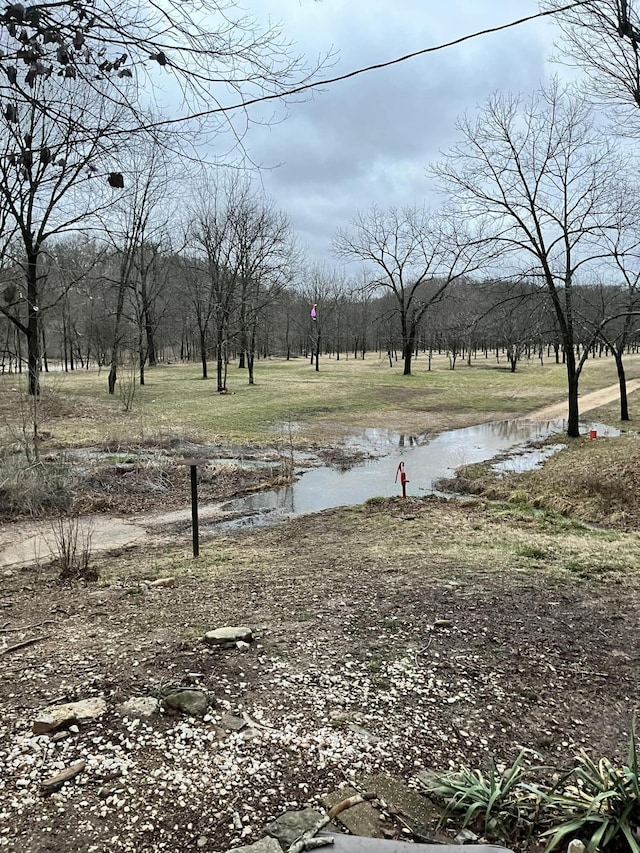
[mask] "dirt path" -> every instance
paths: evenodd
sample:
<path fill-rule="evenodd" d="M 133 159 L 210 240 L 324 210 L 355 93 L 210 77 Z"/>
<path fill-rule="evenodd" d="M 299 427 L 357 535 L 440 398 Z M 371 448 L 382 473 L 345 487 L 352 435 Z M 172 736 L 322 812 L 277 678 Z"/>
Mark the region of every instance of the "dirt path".
<path fill-rule="evenodd" d="M 580 395 L 580 410 L 581 414 L 612 402 L 618 398 L 619 394 L 619 387 L 617 383 L 615 384 L 584 395 Z M 560 417 L 567 417 L 568 413 L 567 408 L 567 401 L 550 405 L 534 412 L 528 416 L 530 419 L 545 420 Z M 635 379 L 627 382 L 627 392 L 630 394 L 640 389 L 640 379 Z"/>
<path fill-rule="evenodd" d="M 138 515 L 128 518 L 95 514 L 79 519 L 78 542 L 90 540 L 92 554 L 139 544 L 152 539 L 155 544 L 175 540 L 175 532 L 166 531 L 168 527 L 177 524 L 189 524 L 191 515 L 190 508 L 162 514 L 155 513 Z M 0 568 L 8 569 L 48 562 L 57 551 L 55 534 L 48 520 L 11 523 L 0 528 Z M 619 386 L 615 384 L 580 397 L 580 411 L 583 413 L 614 401 L 619 395 Z M 567 416 L 567 402 L 560 402 L 543 408 L 528 415 L 525 419 L 542 421 Z M 222 503 L 199 507 L 200 519 L 223 518 Z M 630 394 L 640 389 L 640 378 L 627 382 L 627 389 Z"/>

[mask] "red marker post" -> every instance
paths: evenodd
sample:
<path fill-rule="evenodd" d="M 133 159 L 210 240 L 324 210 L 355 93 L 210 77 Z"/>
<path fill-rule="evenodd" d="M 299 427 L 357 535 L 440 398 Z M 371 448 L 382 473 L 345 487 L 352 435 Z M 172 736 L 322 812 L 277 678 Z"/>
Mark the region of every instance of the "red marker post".
<path fill-rule="evenodd" d="M 402 495 L 403 499 L 406 499 L 406 485 L 409 481 L 405 472 L 404 467 L 404 462 L 401 461 L 398 466 L 396 473 L 395 482 L 398 482 L 399 478 L 402 488 Z"/>

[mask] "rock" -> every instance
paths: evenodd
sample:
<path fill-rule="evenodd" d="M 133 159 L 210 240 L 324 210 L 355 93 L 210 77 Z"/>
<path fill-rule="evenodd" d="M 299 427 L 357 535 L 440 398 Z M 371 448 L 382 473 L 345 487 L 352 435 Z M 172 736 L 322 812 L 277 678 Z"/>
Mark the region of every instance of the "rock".
<path fill-rule="evenodd" d="M 299 811 L 285 812 L 264 828 L 266 833 L 279 841 L 282 848 L 286 851 L 294 841 L 317 824 L 323 814 L 315 809 L 309 807 Z"/>
<path fill-rule="evenodd" d="M 365 801 L 353 807 L 346 809 L 336 816 L 335 821 L 347 828 L 353 835 L 371 838 L 382 838 L 384 826 L 380 818 L 380 812 L 372 806 L 370 802 Z M 353 788 L 345 787 L 326 796 L 322 797 L 322 802 L 328 809 L 340 802 L 357 793 Z"/>
<path fill-rule="evenodd" d="M 573 839 L 569 844 L 567 849 L 567 853 L 584 853 L 585 849 L 585 844 L 581 840 L 577 839 Z"/>
<path fill-rule="evenodd" d="M 361 780 L 362 787 L 369 791 L 374 791 L 386 804 L 392 810 L 401 813 L 415 825 L 424 827 L 438 824 L 442 816 L 442 810 L 435 805 L 427 797 L 423 796 L 416 790 L 407 786 L 403 780 L 393 776 L 381 773 L 367 776 Z M 421 771 L 419 775 L 425 780 L 433 781 L 437 774 L 427 775 L 427 771 Z M 446 843 L 451 843 L 449 838 Z"/>
<path fill-rule="evenodd" d="M 101 696 L 77 702 L 60 705 L 50 706 L 39 713 L 33 723 L 33 734 L 45 734 L 69 727 L 76 723 L 81 723 L 98 718 L 107 711 L 106 701 Z"/>
<path fill-rule="evenodd" d="M 66 769 L 47 780 L 41 783 L 41 790 L 43 794 L 49 794 L 53 793 L 63 786 L 65 782 L 71 780 L 84 771 L 86 764 L 85 760 L 80 760 Z"/>
<path fill-rule="evenodd" d="M 70 732 L 67 730 L 61 730 L 51 735 L 51 743 L 57 743 L 67 739 L 71 736 Z"/>
<path fill-rule="evenodd" d="M 222 715 L 221 723 L 221 727 L 226 730 L 235 731 L 239 731 L 246 727 L 247 723 L 243 718 L 233 714 L 227 713 Z"/>
<path fill-rule="evenodd" d="M 143 717 L 150 717 L 159 712 L 160 704 L 156 697 L 132 697 L 118 707 L 118 711 L 124 716 L 135 719 Z"/>
<path fill-rule="evenodd" d="M 253 635 L 251 629 L 243 626 L 228 626 L 208 631 L 204 636 L 204 642 L 210 645 L 223 645 L 228 643 L 235 644 L 239 642 L 250 643 L 253 641 Z"/>
<path fill-rule="evenodd" d="M 462 845 L 476 842 L 479 837 L 477 834 L 467 828 L 463 829 L 455 836 L 454 841 L 455 844 Z"/>
<path fill-rule="evenodd" d="M 206 692 L 198 689 L 178 687 L 170 687 L 164 689 L 161 693 L 164 701 L 165 707 L 170 710 L 196 717 L 204 717 L 207 712 L 209 705 L 209 698 Z"/>
<path fill-rule="evenodd" d="M 380 738 L 356 723 L 351 721 L 346 724 L 347 729 L 370 743 L 375 744 L 380 742 Z"/>
<path fill-rule="evenodd" d="M 251 845 L 233 848 L 229 853 L 282 853 L 282 848 L 278 841 L 270 837 L 266 837 Z"/>

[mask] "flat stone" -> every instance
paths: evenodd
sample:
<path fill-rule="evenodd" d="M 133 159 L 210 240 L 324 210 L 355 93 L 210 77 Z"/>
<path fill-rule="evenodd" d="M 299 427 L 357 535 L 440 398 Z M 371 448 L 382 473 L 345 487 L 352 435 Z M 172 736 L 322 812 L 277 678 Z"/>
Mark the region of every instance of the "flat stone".
<path fill-rule="evenodd" d="M 349 721 L 346 725 L 347 729 L 370 743 L 375 744 L 380 742 L 380 738 L 367 730 L 355 722 Z"/>
<path fill-rule="evenodd" d="M 124 716 L 135 719 L 143 717 L 150 717 L 159 712 L 160 704 L 158 700 L 154 697 L 132 697 L 119 706 L 118 710 Z"/>
<path fill-rule="evenodd" d="M 223 729 L 236 732 L 241 730 L 247 726 L 246 722 L 243 717 L 228 713 L 222 714 L 221 725 Z"/>
<path fill-rule="evenodd" d="M 209 699 L 207 693 L 201 690 L 190 688 L 174 687 L 165 689 L 162 693 L 164 703 L 166 708 L 170 710 L 196 717 L 204 717 L 207 712 L 209 705 Z"/>
<path fill-rule="evenodd" d="M 335 821 L 345 827 L 354 835 L 370 838 L 381 838 L 383 835 L 382 831 L 385 825 L 380 819 L 380 812 L 366 801 L 343 811 L 335 817 Z M 358 793 L 355 789 L 347 787 L 338 790 L 322 798 L 323 804 L 329 809 L 338 803 Z"/>
<path fill-rule="evenodd" d="M 204 636 L 204 642 L 210 645 L 222 645 L 230 643 L 235 645 L 238 642 L 251 643 L 253 640 L 252 630 L 244 626 L 228 626 L 208 631 Z"/>
<path fill-rule="evenodd" d="M 410 788 L 399 778 L 382 774 L 375 774 L 365 777 L 362 781 L 362 786 L 368 791 L 374 792 L 391 807 L 407 816 L 419 826 L 436 826 L 443 812 L 427 798 L 423 796 L 414 789 Z"/>
<path fill-rule="evenodd" d="M 315 826 L 323 814 L 316 810 L 309 807 L 302 810 L 285 812 L 264 828 L 266 833 L 279 841 L 282 848 L 286 851 L 296 839 Z"/>
<path fill-rule="evenodd" d="M 229 853 L 282 853 L 282 848 L 276 839 L 271 837 L 267 837 L 258 841 L 251 845 L 233 848 Z"/>
<path fill-rule="evenodd" d="M 107 708 L 105 699 L 101 696 L 77 702 L 60 705 L 50 706 L 39 713 L 33 723 L 33 734 L 45 734 L 66 728 L 77 723 L 81 723 L 98 718 L 106 712 Z"/>

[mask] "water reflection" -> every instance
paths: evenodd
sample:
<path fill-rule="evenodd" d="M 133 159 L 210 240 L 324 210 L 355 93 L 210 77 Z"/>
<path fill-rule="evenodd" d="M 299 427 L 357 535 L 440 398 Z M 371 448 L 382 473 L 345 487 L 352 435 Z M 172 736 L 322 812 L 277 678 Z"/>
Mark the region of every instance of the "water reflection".
<path fill-rule="evenodd" d="M 533 455 L 528 458 L 521 455 L 528 443 L 541 440 L 564 431 L 565 421 L 560 418 L 544 422 L 520 419 L 495 422 L 444 432 L 434 436 L 401 434 L 382 429 L 366 429 L 353 434 L 345 441 L 346 447 L 366 450 L 370 458 L 348 470 L 320 467 L 305 471 L 296 483 L 276 490 L 250 495 L 230 501 L 223 506 L 226 512 L 237 517 L 216 527 L 238 527 L 271 524 L 290 516 L 318 511 L 334 507 L 360 504 L 371 498 L 398 495 L 401 489 L 395 479 L 399 461 L 404 462 L 408 480 L 407 495 L 421 495 L 434 492 L 434 482 L 450 475 L 460 466 L 486 461 L 509 451 L 521 457 L 516 470 L 522 470 L 547 457 Z M 600 424 L 599 435 L 603 435 L 604 426 Z"/>

